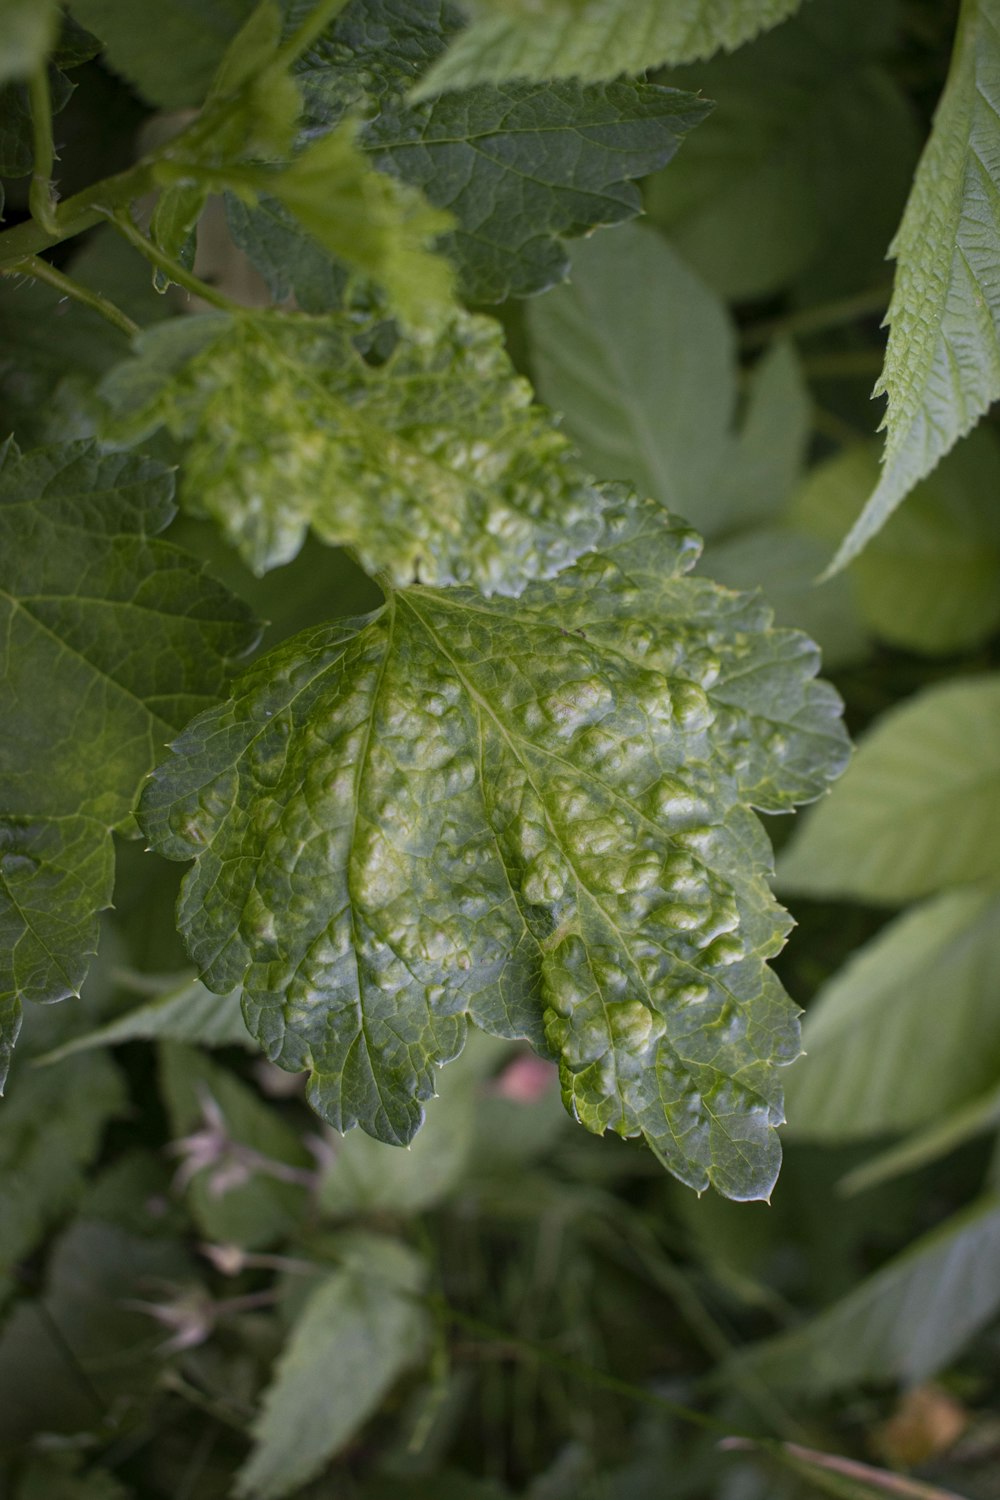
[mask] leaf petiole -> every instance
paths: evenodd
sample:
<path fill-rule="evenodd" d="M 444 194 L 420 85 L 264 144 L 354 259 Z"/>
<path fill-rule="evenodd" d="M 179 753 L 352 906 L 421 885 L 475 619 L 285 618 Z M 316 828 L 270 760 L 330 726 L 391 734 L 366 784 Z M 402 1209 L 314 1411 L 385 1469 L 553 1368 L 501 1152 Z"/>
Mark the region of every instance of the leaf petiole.
<path fill-rule="evenodd" d="M 85 287 L 37 256 L 30 256 L 13 266 L 0 268 L 0 275 L 10 276 L 22 274 L 51 286 L 64 295 L 96 312 L 130 338 L 139 332 L 139 326 L 112 302 L 101 294 Z"/>

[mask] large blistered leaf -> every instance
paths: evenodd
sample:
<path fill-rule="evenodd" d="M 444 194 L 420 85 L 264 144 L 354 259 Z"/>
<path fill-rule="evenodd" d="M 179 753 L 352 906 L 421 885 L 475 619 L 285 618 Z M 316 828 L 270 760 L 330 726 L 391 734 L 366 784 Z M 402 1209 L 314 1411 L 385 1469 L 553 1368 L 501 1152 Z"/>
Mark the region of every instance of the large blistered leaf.
<path fill-rule="evenodd" d="M 1000 898 L 995 890 L 975 888 L 938 895 L 895 921 L 866 946 L 831 980 L 810 1008 L 802 1036 L 806 1055 L 789 1075 L 786 1093 L 791 1131 L 806 1138 L 838 1141 L 912 1129 L 968 1102 L 1000 1076 L 1000 1012 L 995 1001 L 1000 988 Z"/>
<path fill-rule="evenodd" d="M 912 105 L 879 58 L 896 40 L 893 7 L 862 0 L 810 0 L 790 22 L 733 55 L 671 73 L 668 80 L 682 88 L 699 88 L 716 103 L 713 114 L 692 136 L 674 164 L 647 184 L 647 208 L 689 261 L 717 292 L 734 299 L 769 295 L 794 282 L 810 303 L 848 294 L 882 279 L 885 250 L 907 198 L 920 139 Z"/>
<path fill-rule="evenodd" d="M 441 90 L 519 78 L 542 79 L 568 77 L 598 80 L 707 57 L 722 48 L 732 50 L 760 32 L 777 24 L 795 11 L 801 0 L 623 0 L 486 0 L 478 0 L 471 24 L 462 32 L 419 89 L 421 96 Z"/>
<path fill-rule="evenodd" d="M 164 421 L 175 436 L 188 439 L 182 496 L 192 510 L 215 517 L 258 572 L 294 557 L 309 527 L 325 542 L 351 545 L 365 566 L 403 586 L 417 577 L 434 584 L 474 583 L 486 590 L 515 594 L 529 578 L 549 577 L 594 543 L 600 531 L 601 496 L 580 472 L 571 449 L 509 364 L 499 327 L 491 320 L 457 315 L 446 327 L 401 338 L 383 362 L 371 363 L 355 347 L 358 325 L 347 316 L 208 315 L 168 324 L 139 336 L 138 358 L 121 365 L 103 388 L 120 415 L 117 431 L 135 436 Z"/>
<path fill-rule="evenodd" d="M 877 903 L 900 903 L 955 886 L 1000 877 L 1000 767 L 995 749 L 1000 741 L 1000 677 L 988 676 L 934 686 L 883 716 L 863 740 L 848 775 L 828 802 L 813 810 L 782 856 L 778 870 L 783 888 L 817 896 L 846 896 Z"/>
<path fill-rule="evenodd" d="M 279 1500 L 317 1475 L 372 1413 L 400 1374 L 421 1359 L 427 1345 L 427 1318 L 417 1299 L 426 1275 L 419 1256 L 398 1241 L 356 1233 L 337 1242 L 343 1264 L 321 1280 L 305 1304 L 275 1368 L 274 1378 L 263 1396 L 263 1410 L 254 1425 L 255 1446 L 237 1481 L 236 1493 L 251 1500 Z"/>
<path fill-rule="evenodd" d="M 1000 0 L 964 0 L 949 76 L 899 230 L 890 249 L 897 261 L 896 279 L 888 316 L 890 331 L 884 370 L 876 391 L 889 399 L 884 424 L 887 433 L 882 474 L 861 515 L 837 554 L 835 566 L 842 566 L 860 551 L 911 489 L 976 422 L 1000 393 Z"/>
<path fill-rule="evenodd" d="M 778 1388 L 818 1394 L 874 1382 L 918 1383 L 948 1365 L 971 1336 L 991 1319 L 1000 1304 L 1000 1285 L 995 1270 L 1000 1250 L 1000 1203 L 989 1196 L 927 1235 L 817 1317 L 796 1330 L 764 1343 L 739 1361 L 748 1377 Z"/>
<path fill-rule="evenodd" d="M 566 428 L 592 469 L 602 479 L 626 479 L 693 523 L 706 538 L 777 512 L 787 500 L 800 471 L 808 434 L 808 399 L 792 352 L 780 346 L 763 359 L 753 375 L 742 432 L 735 431 L 738 385 L 735 329 L 726 307 L 655 231 L 629 225 L 575 247 L 572 280 L 527 307 L 533 364 L 541 397 L 564 416 Z"/>
<path fill-rule="evenodd" d="M 111 833 L 131 828 L 131 808 L 140 784 L 172 732 L 219 694 L 231 661 L 251 646 L 254 636 L 245 609 L 183 553 L 155 538 L 173 515 L 171 474 L 157 463 L 124 455 L 100 456 L 87 443 L 35 450 L 23 458 L 8 444 L 0 473 L 0 596 L 3 732 L 0 760 L 0 991 L 4 1007 L 3 1043 L 13 1045 L 22 1000 L 49 1001 L 77 993 L 96 945 L 98 914 L 110 901 L 114 864 Z"/>
<path fill-rule="evenodd" d="M 777 1170 L 780 1091 L 776 1066 L 798 1053 L 796 1013 L 767 966 L 788 929 L 766 886 L 770 849 L 749 807 L 780 810 L 819 795 L 846 758 L 837 695 L 813 679 L 818 655 L 803 635 L 773 629 L 763 603 L 683 576 L 697 554 L 696 539 L 651 501 L 610 504 L 601 550 L 514 601 L 417 587 L 394 593 L 376 616 L 307 631 L 247 672 L 230 704 L 192 723 L 146 791 L 141 820 L 155 847 L 172 859 L 197 858 L 180 899 L 179 924 L 210 988 L 243 986 L 247 1022 L 275 1061 L 309 1071 L 312 1104 L 340 1130 L 357 1123 L 384 1141 L 408 1142 L 420 1124 L 436 1067 L 461 1051 L 468 1019 L 492 1034 L 527 1038 L 560 1060 L 566 1105 L 591 1130 L 643 1136 L 681 1179 L 743 1199 L 767 1194 Z"/>
<path fill-rule="evenodd" d="M 451 214 L 457 226 L 440 240 L 440 248 L 455 262 L 464 295 L 477 303 L 541 291 L 566 276 L 568 260 L 561 238 L 632 217 L 642 209 L 636 180 L 670 160 L 684 135 L 707 114 L 709 106 L 693 95 L 645 83 L 585 85 L 573 80 L 480 87 L 420 104 L 408 102 L 408 91 L 461 25 L 459 13 L 436 0 L 356 0 L 297 65 L 296 77 L 305 95 L 304 142 L 336 126 L 350 110 L 364 117 L 357 138 L 378 168 L 423 191 L 430 204 Z M 236 237 L 270 280 L 276 294 L 291 288 L 312 310 L 325 310 L 323 262 L 277 203 L 264 203 L 260 210 L 233 209 Z"/>

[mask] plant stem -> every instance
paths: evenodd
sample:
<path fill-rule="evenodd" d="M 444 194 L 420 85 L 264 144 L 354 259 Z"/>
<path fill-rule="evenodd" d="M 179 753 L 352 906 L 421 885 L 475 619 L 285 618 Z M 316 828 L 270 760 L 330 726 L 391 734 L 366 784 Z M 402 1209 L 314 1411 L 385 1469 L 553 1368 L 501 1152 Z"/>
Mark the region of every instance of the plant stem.
<path fill-rule="evenodd" d="M 141 196 L 155 187 L 153 161 L 143 161 L 124 172 L 102 180 L 61 203 L 54 212 L 54 229 L 50 232 L 32 219 L 0 233 L 0 269 L 14 265 L 105 220 L 111 210 Z"/>
<path fill-rule="evenodd" d="M 237 304 L 191 272 L 144 236 L 134 223 L 129 212 L 125 209 L 109 215 L 111 222 L 127 240 L 157 268 L 164 272 L 170 279 L 193 295 L 214 306 L 228 312 L 237 312 L 241 310 Z"/>
<path fill-rule="evenodd" d="M 9 276 L 22 274 L 49 285 L 65 296 L 95 311 L 130 338 L 139 332 L 139 326 L 112 302 L 101 294 L 85 287 L 36 256 L 29 256 L 14 266 L 0 268 L 0 275 Z"/>
<path fill-rule="evenodd" d="M 745 351 L 763 347 L 778 337 L 805 337 L 839 327 L 884 311 L 888 305 L 892 288 L 884 285 L 794 312 L 785 316 L 750 325 L 741 335 L 741 344 Z"/>
<path fill-rule="evenodd" d="M 29 93 L 32 121 L 33 149 L 33 168 L 29 194 L 29 205 L 32 216 L 42 228 L 51 234 L 57 233 L 53 184 L 54 152 L 51 104 L 47 65 L 43 61 L 33 72 L 29 81 Z"/>

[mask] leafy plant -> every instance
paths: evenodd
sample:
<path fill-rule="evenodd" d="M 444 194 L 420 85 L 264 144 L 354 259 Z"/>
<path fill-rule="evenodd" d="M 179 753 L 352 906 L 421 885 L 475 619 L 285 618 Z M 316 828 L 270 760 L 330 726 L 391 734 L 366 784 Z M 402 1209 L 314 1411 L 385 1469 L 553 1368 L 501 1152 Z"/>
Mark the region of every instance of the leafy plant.
<path fill-rule="evenodd" d="M 997 439 L 990 421 L 995 277 L 991 0 L 964 0 L 957 18 L 922 0 L 642 0 L 248 0 L 162 1 L 155 20 L 127 0 L 0 1 L 0 597 L 5 737 L 0 752 L 0 1051 L 3 1057 L 0 1481 L 16 1500 L 38 1496 L 562 1497 L 698 1497 L 991 1493 L 995 1439 L 978 1413 L 996 1392 L 997 864 Z M 888 437 L 881 472 L 865 399 L 884 355 Z M 892 297 L 880 263 L 899 215 Z M 792 832 L 772 816 L 820 800 Z"/>

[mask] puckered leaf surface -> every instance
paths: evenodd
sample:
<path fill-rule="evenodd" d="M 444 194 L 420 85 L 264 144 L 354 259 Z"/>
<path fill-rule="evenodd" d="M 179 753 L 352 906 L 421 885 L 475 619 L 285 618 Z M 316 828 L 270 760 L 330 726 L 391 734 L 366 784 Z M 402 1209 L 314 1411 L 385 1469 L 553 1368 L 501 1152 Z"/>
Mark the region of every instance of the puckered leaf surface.
<path fill-rule="evenodd" d="M 378 168 L 419 189 L 435 208 L 446 210 L 457 224 L 438 244 L 456 265 L 464 296 L 482 304 L 541 291 L 565 277 L 569 261 L 561 238 L 632 217 L 642 209 L 636 180 L 670 161 L 685 134 L 707 114 L 710 105 L 691 94 L 644 83 L 584 85 L 574 80 L 487 85 L 420 104 L 408 102 L 408 91 L 462 25 L 459 13 L 439 0 L 356 0 L 297 65 L 296 77 L 305 97 L 302 142 L 313 142 L 352 112 L 363 116 L 358 139 Z M 327 310 L 330 301 L 317 302 L 317 250 L 276 202 L 265 202 L 260 209 L 234 208 L 233 222 L 238 241 L 268 277 L 276 294 L 292 289 L 311 310 Z"/>
<path fill-rule="evenodd" d="M 145 791 L 141 819 L 154 846 L 171 859 L 196 859 L 180 900 L 179 925 L 209 987 L 228 991 L 242 982 L 247 1022 L 275 1061 L 311 1071 L 310 1100 L 328 1121 L 402 1144 L 416 1133 L 437 1066 L 460 1052 L 468 1020 L 497 1035 L 526 1038 L 560 1061 L 566 1106 L 592 1131 L 644 1137 L 683 1181 L 745 1199 L 768 1194 L 779 1166 L 780 1092 L 775 1066 L 798 1053 L 796 1012 L 767 966 L 788 929 L 766 886 L 771 852 L 750 807 L 780 810 L 820 794 L 847 756 L 836 694 L 813 680 L 818 654 L 803 635 L 773 630 L 762 602 L 686 576 L 698 541 L 654 503 L 610 497 L 602 549 L 512 602 L 462 590 L 402 589 L 375 616 L 305 632 L 248 671 L 230 703 L 195 720 Z"/>
<path fill-rule="evenodd" d="M 890 250 L 898 265 L 887 321 L 891 325 L 884 369 L 875 393 L 887 395 L 886 441 L 881 478 L 834 560 L 840 568 L 858 553 L 910 491 L 1000 395 L 1000 4 L 1000 0 L 970 0 L 962 7 L 948 81 L 935 116 L 934 127 L 917 172 L 902 222 Z"/>
<path fill-rule="evenodd" d="M 165 324 L 139 336 L 138 358 L 121 365 L 103 388 L 122 418 L 117 431 L 135 436 L 164 421 L 175 436 L 189 439 L 182 494 L 190 508 L 216 518 L 253 568 L 260 572 L 295 556 L 309 526 L 326 542 L 353 545 L 365 566 L 403 586 L 417 577 L 434 584 L 474 583 L 488 591 L 516 593 L 527 579 L 551 576 L 596 541 L 604 499 L 579 470 L 572 451 L 509 363 L 497 323 L 458 314 L 443 330 L 417 330 L 399 341 L 384 363 L 369 363 L 354 345 L 359 325 L 345 316 L 211 315 Z"/>
<path fill-rule="evenodd" d="M 131 808 L 140 784 L 172 732 L 219 694 L 232 658 L 244 654 L 255 638 L 244 608 L 185 554 L 155 538 L 173 516 L 171 473 L 155 462 L 124 455 L 101 456 L 87 443 L 39 449 L 23 457 L 9 444 L 0 471 L 0 681 L 4 727 L 0 757 L 0 994 L 4 1009 L 3 1042 L 13 1045 L 22 1000 L 49 1001 L 77 993 L 96 945 L 98 912 L 109 904 L 114 866 L 111 831 L 131 828 Z"/>
<path fill-rule="evenodd" d="M 568 77 L 595 80 L 703 59 L 722 49 L 731 50 L 795 12 L 802 0 L 608 0 L 541 0 L 478 0 L 471 24 L 461 33 L 418 90 L 418 97 L 484 82 L 498 82 L 516 78 L 544 79 Z"/>

